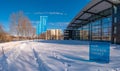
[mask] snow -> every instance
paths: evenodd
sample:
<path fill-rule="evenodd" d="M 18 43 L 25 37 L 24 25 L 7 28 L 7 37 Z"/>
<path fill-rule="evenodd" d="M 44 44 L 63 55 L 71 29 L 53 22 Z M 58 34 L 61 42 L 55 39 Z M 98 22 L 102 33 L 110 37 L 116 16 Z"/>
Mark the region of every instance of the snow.
<path fill-rule="evenodd" d="M 110 63 L 102 64 L 104 63 L 91 62 L 89 59 L 89 42 L 87 41 L 82 41 L 64 40 L 57 40 L 59 41 L 53 40 L 44 40 L 34 41 L 30 40 L 32 41 L 18 41 L 14 42 L 2 43 L 0 45 L 0 71 L 120 71 L 120 49 L 119 45 L 111 45 L 110 58 Z"/>

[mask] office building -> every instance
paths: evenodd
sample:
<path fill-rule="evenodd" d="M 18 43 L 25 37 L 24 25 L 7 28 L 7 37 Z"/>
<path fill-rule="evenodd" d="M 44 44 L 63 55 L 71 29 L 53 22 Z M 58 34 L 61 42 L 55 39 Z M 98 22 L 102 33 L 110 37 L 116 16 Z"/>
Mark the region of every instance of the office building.
<path fill-rule="evenodd" d="M 77 14 L 75 18 L 74 16 L 74 18 L 67 27 L 64 31 L 64 39 L 80 40 L 97 41 L 106 41 L 108 42 L 120 44 L 120 1 L 118 0 L 93 0 L 91 1 L 80 11 L 78 15 Z"/>

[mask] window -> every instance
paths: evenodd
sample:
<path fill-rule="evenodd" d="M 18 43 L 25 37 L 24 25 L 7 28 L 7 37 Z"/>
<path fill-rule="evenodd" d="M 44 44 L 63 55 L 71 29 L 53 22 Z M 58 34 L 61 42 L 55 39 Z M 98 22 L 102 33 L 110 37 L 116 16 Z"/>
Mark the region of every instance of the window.
<path fill-rule="evenodd" d="M 114 23 L 117 23 L 117 19 L 118 18 L 114 17 Z"/>
<path fill-rule="evenodd" d="M 114 43 L 116 43 L 116 38 L 114 38 Z"/>
<path fill-rule="evenodd" d="M 114 34 L 116 34 L 116 31 L 117 29 L 115 25 L 114 30 Z"/>
<path fill-rule="evenodd" d="M 95 40 L 100 40 L 101 38 L 101 20 L 102 19 L 98 20 L 92 23 L 92 29 L 91 27 L 92 31 L 92 39 Z"/>
<path fill-rule="evenodd" d="M 111 32 L 112 28 L 111 30 L 112 26 L 112 17 L 110 15 L 109 17 L 103 18 L 102 22 L 103 20 L 102 27 L 102 40 L 106 41 L 110 41 L 111 39 Z"/>
<path fill-rule="evenodd" d="M 118 7 L 114 6 L 114 14 L 117 14 L 117 8 Z"/>
<path fill-rule="evenodd" d="M 84 40 L 88 40 L 89 31 L 89 27 L 90 26 L 86 25 L 84 26 L 83 27 L 83 32 L 82 30 L 83 34 L 83 38 Z"/>

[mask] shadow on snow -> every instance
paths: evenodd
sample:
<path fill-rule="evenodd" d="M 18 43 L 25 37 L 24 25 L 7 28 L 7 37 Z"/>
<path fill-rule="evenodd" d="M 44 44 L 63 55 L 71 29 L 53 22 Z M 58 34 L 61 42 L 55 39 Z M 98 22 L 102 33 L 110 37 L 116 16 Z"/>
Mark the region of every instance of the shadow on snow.
<path fill-rule="evenodd" d="M 82 41 L 82 42 L 74 40 L 40 40 L 35 42 L 47 43 L 54 44 L 58 44 L 71 45 L 89 45 L 89 41 Z"/>
<path fill-rule="evenodd" d="M 41 60 L 39 55 L 33 47 L 33 52 L 35 57 L 36 63 L 37 63 L 39 68 L 38 67 L 39 71 L 51 71 L 51 69 Z"/>
<path fill-rule="evenodd" d="M 8 65 L 7 58 L 4 52 L 4 48 L 2 46 L 2 57 L 0 57 L 0 71 L 8 71 Z"/>

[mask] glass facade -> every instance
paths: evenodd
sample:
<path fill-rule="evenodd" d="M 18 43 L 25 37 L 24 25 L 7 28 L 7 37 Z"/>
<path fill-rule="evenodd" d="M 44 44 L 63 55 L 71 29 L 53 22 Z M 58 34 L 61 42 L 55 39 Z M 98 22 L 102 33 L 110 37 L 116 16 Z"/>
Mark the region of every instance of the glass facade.
<path fill-rule="evenodd" d="M 89 37 L 89 27 L 90 26 L 86 25 L 84 26 L 83 27 L 83 40 L 88 40 L 89 39 L 88 35 Z"/>
<path fill-rule="evenodd" d="M 79 31 L 81 31 L 76 33 L 79 34 L 77 33 L 81 34 L 79 35 L 79 39 L 84 40 L 98 40 L 107 41 L 111 41 L 111 37 L 112 23 L 112 18 L 110 15 L 109 17 L 103 18 L 95 21 L 83 26 L 78 29 Z"/>
<path fill-rule="evenodd" d="M 89 38 L 88 39 L 89 33 L 89 26 L 87 25 L 84 26 L 78 29 L 80 34 L 79 37 L 80 40 L 88 40 Z"/>
<path fill-rule="evenodd" d="M 75 38 L 73 39 L 82 40 L 86 40 L 93 41 L 91 40 L 106 41 L 110 41 L 112 43 L 120 44 L 120 31 L 119 33 L 120 29 L 120 4 L 113 5 L 110 7 L 109 8 L 105 7 L 105 9 L 101 7 L 101 9 L 98 8 L 97 10 L 97 7 L 101 6 L 96 4 L 95 6 L 90 8 L 88 12 L 87 8 L 86 10 L 82 10 L 82 12 L 80 12 L 78 16 L 76 16 L 70 24 L 71 25 L 68 25 L 67 29 L 76 30 L 79 32 L 76 32 L 76 35 L 71 36 Z M 75 22 L 78 21 L 80 22 Z M 73 34 L 75 34 L 74 32 Z M 102 7 L 102 4 L 101 5 Z M 72 25 L 73 24 L 75 25 Z"/>
<path fill-rule="evenodd" d="M 104 18 L 102 21 L 102 40 L 109 41 L 111 41 L 112 31 L 112 17 L 110 16 L 111 17 Z"/>
<path fill-rule="evenodd" d="M 80 40 L 84 40 L 82 39 L 83 37 L 83 31 L 82 33 L 83 28 L 79 28 L 80 32 Z"/>
<path fill-rule="evenodd" d="M 91 30 L 92 28 L 92 40 L 101 40 L 101 20 L 97 20 L 97 21 L 91 23 L 92 26 Z"/>

